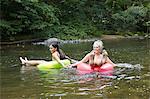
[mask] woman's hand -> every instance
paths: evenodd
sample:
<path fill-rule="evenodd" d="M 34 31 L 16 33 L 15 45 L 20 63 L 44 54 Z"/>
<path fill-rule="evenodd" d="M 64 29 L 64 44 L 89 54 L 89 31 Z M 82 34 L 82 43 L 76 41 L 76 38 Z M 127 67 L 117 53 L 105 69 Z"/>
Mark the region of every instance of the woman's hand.
<path fill-rule="evenodd" d="M 67 67 L 71 67 L 71 68 L 76 66 L 81 63 L 80 61 L 73 64 L 71 64 Z"/>
<path fill-rule="evenodd" d="M 71 64 L 66 67 L 68 67 L 72 68 L 72 67 L 76 66 L 76 63 L 72 64 Z"/>

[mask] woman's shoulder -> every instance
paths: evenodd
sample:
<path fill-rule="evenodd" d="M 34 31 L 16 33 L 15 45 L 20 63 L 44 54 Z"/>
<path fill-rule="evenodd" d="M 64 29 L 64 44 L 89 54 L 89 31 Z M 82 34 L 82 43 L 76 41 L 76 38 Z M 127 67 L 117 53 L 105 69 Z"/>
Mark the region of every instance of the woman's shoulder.
<path fill-rule="evenodd" d="M 58 55 L 60 54 L 56 51 L 57 52 L 52 53 L 52 55 Z"/>
<path fill-rule="evenodd" d="M 93 56 L 94 54 L 95 53 L 91 52 L 86 55 L 87 56 Z"/>
<path fill-rule="evenodd" d="M 108 52 L 104 49 L 103 48 L 102 54 L 106 56 L 108 56 Z"/>

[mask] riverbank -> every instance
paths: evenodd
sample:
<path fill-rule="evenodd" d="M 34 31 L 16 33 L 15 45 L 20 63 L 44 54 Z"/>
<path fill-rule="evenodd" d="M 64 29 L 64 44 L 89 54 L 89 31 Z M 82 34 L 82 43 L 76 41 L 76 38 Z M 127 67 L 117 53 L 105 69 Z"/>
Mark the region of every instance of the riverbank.
<path fill-rule="evenodd" d="M 101 39 L 105 40 L 109 40 L 120 39 L 142 39 L 140 40 L 145 39 L 147 39 L 145 38 L 150 39 L 150 35 L 140 36 L 137 34 L 136 34 L 132 36 L 128 36 L 114 35 L 103 35 L 102 34 Z"/>
<path fill-rule="evenodd" d="M 102 35 L 101 38 L 103 40 L 109 40 L 118 39 L 122 39 L 127 38 L 125 36 L 117 35 Z"/>
<path fill-rule="evenodd" d="M 114 35 L 103 35 L 98 38 L 85 39 L 71 40 L 61 40 L 57 38 L 42 39 L 36 38 L 38 39 L 33 39 L 23 40 L 8 42 L 1 42 L 1 45 L 7 45 L 20 44 L 24 44 L 28 43 L 33 44 L 42 44 L 47 45 L 52 42 L 55 41 L 61 43 L 76 43 L 85 42 L 89 42 L 94 41 L 99 39 L 104 40 L 110 40 L 125 39 L 142 39 L 140 40 L 148 38 L 149 40 L 150 38 L 150 36 L 140 36 L 136 35 L 132 36 L 128 36 Z"/>

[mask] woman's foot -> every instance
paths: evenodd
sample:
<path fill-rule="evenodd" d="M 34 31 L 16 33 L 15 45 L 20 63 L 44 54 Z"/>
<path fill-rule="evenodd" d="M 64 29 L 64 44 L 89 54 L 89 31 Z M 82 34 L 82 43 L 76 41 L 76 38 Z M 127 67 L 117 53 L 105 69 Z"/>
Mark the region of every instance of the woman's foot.
<path fill-rule="evenodd" d="M 26 60 L 25 60 L 21 57 L 19 58 L 21 62 L 21 64 L 25 64 Z"/>
<path fill-rule="evenodd" d="M 25 57 L 25 61 L 28 61 L 27 57 Z"/>

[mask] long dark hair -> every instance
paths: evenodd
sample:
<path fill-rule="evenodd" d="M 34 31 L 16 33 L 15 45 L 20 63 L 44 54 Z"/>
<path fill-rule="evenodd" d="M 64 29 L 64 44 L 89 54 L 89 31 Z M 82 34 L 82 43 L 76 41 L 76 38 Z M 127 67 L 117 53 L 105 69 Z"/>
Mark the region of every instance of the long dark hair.
<path fill-rule="evenodd" d="M 58 43 L 54 43 L 56 42 L 49 44 L 55 48 L 57 48 L 58 53 L 60 54 L 60 59 L 65 59 L 65 55 L 66 56 L 64 52 L 60 49 Z"/>

